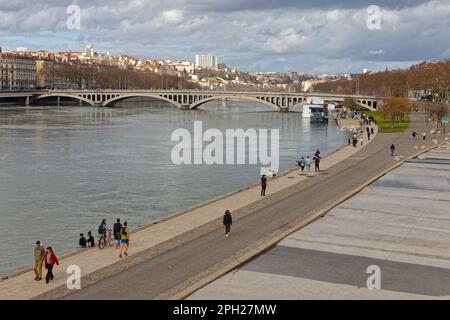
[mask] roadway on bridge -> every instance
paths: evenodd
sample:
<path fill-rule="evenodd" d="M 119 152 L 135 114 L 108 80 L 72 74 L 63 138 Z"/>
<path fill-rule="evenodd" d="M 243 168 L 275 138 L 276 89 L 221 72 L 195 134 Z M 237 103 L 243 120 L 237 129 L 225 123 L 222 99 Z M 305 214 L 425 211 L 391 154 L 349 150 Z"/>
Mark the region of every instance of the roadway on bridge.
<path fill-rule="evenodd" d="M 343 194 L 351 191 L 360 186 L 390 167 L 395 163 L 395 159 L 389 155 L 389 146 L 393 141 L 397 147 L 397 154 L 409 156 L 418 151 L 414 150 L 410 135 L 412 130 L 420 132 L 422 126 L 421 115 L 414 113 L 411 117 L 411 124 L 408 130 L 402 134 L 378 134 L 377 138 L 367 147 L 345 160 L 332 167 L 322 174 L 318 175 L 303 183 L 301 189 L 295 194 L 235 221 L 230 238 L 225 238 L 222 226 L 218 225 L 216 230 L 207 233 L 191 241 L 114 275 L 65 297 L 67 299 L 143 299 L 168 298 L 177 291 L 170 290 L 182 283 L 181 289 L 189 284 L 189 280 L 206 270 L 210 273 L 220 269 L 221 263 L 231 257 L 238 257 L 237 253 L 245 252 L 246 248 L 251 248 L 254 243 L 271 235 L 276 235 L 288 224 L 300 218 L 307 218 L 314 211 L 336 200 Z"/>

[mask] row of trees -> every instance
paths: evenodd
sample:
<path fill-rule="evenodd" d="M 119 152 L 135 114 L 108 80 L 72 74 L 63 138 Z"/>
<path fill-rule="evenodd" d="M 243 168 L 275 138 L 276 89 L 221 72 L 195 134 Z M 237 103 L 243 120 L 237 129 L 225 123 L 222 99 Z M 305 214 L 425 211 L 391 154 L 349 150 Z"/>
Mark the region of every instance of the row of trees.
<path fill-rule="evenodd" d="M 80 89 L 86 88 L 89 89 L 181 89 L 197 89 L 198 85 L 183 78 L 171 75 L 157 74 L 153 72 L 136 70 L 123 69 L 113 66 L 64 63 L 59 64 L 53 63 L 47 63 L 42 71 L 45 75 L 45 78 L 50 79 L 51 87 L 74 87 Z"/>
<path fill-rule="evenodd" d="M 433 63 L 429 63 L 425 62 L 412 66 L 408 69 L 371 73 L 355 76 L 351 80 L 343 79 L 316 84 L 313 91 L 346 94 L 353 94 L 357 93 L 383 96 L 387 97 L 391 96 L 418 97 L 424 94 L 428 94 L 432 95 L 434 101 L 443 102 L 450 102 L 450 60 Z"/>

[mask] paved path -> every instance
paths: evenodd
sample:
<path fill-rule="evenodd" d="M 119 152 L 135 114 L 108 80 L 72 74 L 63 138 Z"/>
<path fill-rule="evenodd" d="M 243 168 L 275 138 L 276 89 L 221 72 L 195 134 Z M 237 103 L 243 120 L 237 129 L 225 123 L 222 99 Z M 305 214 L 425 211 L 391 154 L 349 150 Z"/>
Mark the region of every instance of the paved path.
<path fill-rule="evenodd" d="M 381 134 L 366 148 L 328 169 L 326 173 L 318 175 L 303 182 L 292 186 L 273 196 L 277 201 L 239 218 L 233 227 L 232 235 L 228 238 L 224 237 L 222 228 L 215 228 L 185 244 L 163 253 L 154 258 L 150 259 L 73 294 L 67 297 L 71 299 L 88 299 L 97 298 L 120 299 L 137 299 L 166 298 L 177 292 L 175 290 L 166 295 L 167 291 L 181 283 L 187 285 L 194 283 L 198 274 L 205 270 L 211 273 L 221 268 L 224 261 L 239 258 L 239 254 L 252 249 L 258 240 L 265 239 L 282 231 L 285 226 L 299 218 L 306 218 L 315 210 L 340 197 L 341 194 L 354 189 L 372 178 L 385 169 L 391 166 L 396 160 L 389 155 L 389 146 L 393 141 L 397 146 L 397 153 L 407 156 L 418 151 L 413 148 L 414 144 L 410 139 L 410 130 L 420 131 L 420 122 L 418 115 L 412 115 L 411 129 L 401 135 L 397 134 Z"/>
<path fill-rule="evenodd" d="M 261 199 L 259 185 L 241 190 L 197 206 L 158 222 L 154 222 L 132 233 L 132 246 L 130 250 L 130 257 L 122 260 L 118 259 L 118 253 L 111 248 L 107 248 L 101 251 L 96 248 L 88 249 L 61 259 L 61 265 L 55 268 L 55 280 L 48 284 L 33 281 L 34 276 L 30 270 L 16 275 L 10 275 L 8 280 L 0 280 L 0 299 L 28 299 L 44 294 L 48 297 L 58 297 L 68 292 L 63 289 L 68 275 L 64 272 L 69 265 L 79 265 L 83 276 L 82 281 L 83 287 L 113 275 L 176 247 L 184 244 L 202 235 L 218 229 L 221 225 L 221 219 L 224 211 L 230 208 L 236 220 L 289 195 L 284 190 L 312 179 L 315 175 L 312 171 L 301 175 L 298 169 L 268 181 L 267 197 Z M 321 168 L 326 169 L 359 151 L 361 147 L 356 148 L 345 146 L 321 160 Z"/>
<path fill-rule="evenodd" d="M 381 134 L 359 153 L 350 147 L 346 147 L 323 160 L 323 167 L 327 169 L 325 173 L 310 177 L 299 175 L 298 171 L 292 172 L 269 183 L 269 196 L 263 199 L 259 197 L 259 187 L 251 188 L 205 205 L 140 231 L 133 235 L 132 254 L 129 258 L 119 261 L 116 255 L 109 250 L 100 251 L 93 249 L 65 259 L 56 276 L 57 280 L 46 288 L 41 284 L 30 282 L 32 275 L 26 274 L 0 282 L 0 298 L 30 298 L 40 294 L 39 298 L 56 298 L 68 293 L 63 286 L 65 277 L 62 271 L 69 264 L 81 265 L 84 276 L 82 281 L 83 289 L 72 294 L 66 298 L 79 299 L 120 299 L 168 297 L 167 291 L 180 284 L 186 286 L 193 282 L 200 273 L 206 271 L 210 273 L 221 268 L 225 260 L 233 259 L 252 248 L 258 242 L 282 231 L 284 226 L 301 217 L 307 217 L 314 210 L 331 202 L 345 192 L 355 188 L 395 162 L 393 158 L 389 156 L 388 145 L 398 139 L 398 153 L 409 154 L 415 151 L 408 135 Z M 235 218 L 232 235 L 225 239 L 221 225 L 221 217 L 225 208 L 230 208 Z M 417 131 L 418 123 L 413 115 L 413 127 Z"/>
<path fill-rule="evenodd" d="M 213 282 L 193 294 L 190 299 L 279 299 L 450 299 L 450 183 L 450 142 L 423 154 L 423 160 L 408 161 L 368 186 L 354 196 L 335 207 L 323 218 L 292 234 L 256 259 Z M 378 266 L 380 273 L 380 290 L 368 290 L 367 283 L 369 266 Z"/>

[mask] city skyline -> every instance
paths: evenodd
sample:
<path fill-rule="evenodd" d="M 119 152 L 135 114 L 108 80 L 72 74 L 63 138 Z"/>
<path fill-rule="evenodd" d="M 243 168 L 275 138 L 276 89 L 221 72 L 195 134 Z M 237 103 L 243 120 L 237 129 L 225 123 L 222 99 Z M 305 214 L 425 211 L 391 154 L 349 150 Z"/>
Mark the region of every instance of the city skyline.
<path fill-rule="evenodd" d="M 236 1 L 173 1 L 169 4 L 159 1 L 130 1 L 125 4 L 119 1 L 63 1 L 39 0 L 30 4 L 24 1 L 10 2 L 0 1 L 0 15 L 2 22 L 0 30 L 0 43 L 3 48 L 11 50 L 17 47 L 26 47 L 32 50 L 46 49 L 52 51 L 79 50 L 91 42 L 99 51 L 163 59 L 180 59 L 193 60 L 196 54 L 209 53 L 219 56 L 221 62 L 247 72 L 264 71 L 285 71 L 294 70 L 312 73 L 354 73 L 366 68 L 374 71 L 407 67 L 421 61 L 444 60 L 450 56 L 450 47 L 445 38 L 450 31 L 446 21 L 450 13 L 450 3 L 441 0 L 425 1 L 396 1 L 395 6 L 388 1 L 373 3 L 366 1 L 348 1 L 344 4 L 333 1 L 318 1 L 311 3 L 292 1 L 277 2 L 269 0 L 240 2 Z M 367 26 L 370 5 L 378 5 L 381 25 L 372 30 Z M 73 11 L 67 10 L 72 4 L 80 8 L 80 28 L 69 29 L 66 24 Z"/>

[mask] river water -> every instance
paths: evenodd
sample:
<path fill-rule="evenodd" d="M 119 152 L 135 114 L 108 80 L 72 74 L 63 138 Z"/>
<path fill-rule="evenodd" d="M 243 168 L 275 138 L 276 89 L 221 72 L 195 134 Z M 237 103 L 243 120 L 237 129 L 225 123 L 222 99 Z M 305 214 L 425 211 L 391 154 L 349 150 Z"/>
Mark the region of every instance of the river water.
<path fill-rule="evenodd" d="M 171 134 L 177 127 L 192 130 L 194 120 L 203 121 L 203 129 L 216 128 L 224 131 L 228 128 L 270 128 L 280 128 L 280 172 L 293 167 L 299 155 L 312 155 L 318 147 L 323 154 L 330 153 L 347 142 L 348 134 L 333 124 L 311 124 L 298 113 L 279 113 L 265 106 L 242 101 L 212 102 L 195 111 L 182 111 L 160 102 L 137 101 L 124 103 L 113 108 L 35 106 L 29 108 L 0 106 L 0 226 L 3 235 L 0 244 L 0 275 L 32 263 L 33 245 L 38 238 L 46 246 L 51 245 L 59 255 L 75 250 L 80 232 L 86 233 L 90 229 L 97 239 L 97 227 L 101 219 L 106 218 L 110 227 L 117 217 L 127 221 L 132 229 L 142 224 L 192 206 L 198 203 L 259 181 L 259 165 L 174 165 L 171 160 L 171 151 L 176 142 L 171 142 Z"/>

